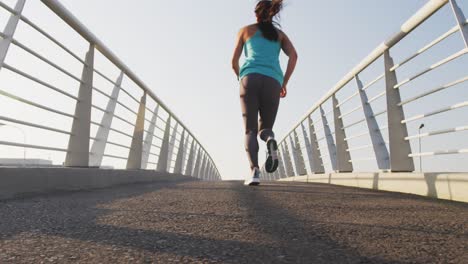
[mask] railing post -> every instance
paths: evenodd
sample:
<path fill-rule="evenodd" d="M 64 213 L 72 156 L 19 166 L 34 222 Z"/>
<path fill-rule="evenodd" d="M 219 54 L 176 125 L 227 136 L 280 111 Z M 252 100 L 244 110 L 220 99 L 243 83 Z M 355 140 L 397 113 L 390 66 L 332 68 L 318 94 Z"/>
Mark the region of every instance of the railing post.
<path fill-rule="evenodd" d="M 278 177 L 279 179 L 279 169 L 277 169 L 269 178 L 270 181 L 275 181 Z"/>
<path fill-rule="evenodd" d="M 196 161 L 194 170 L 193 175 L 193 177 L 198 178 L 199 178 L 200 166 L 201 161 L 202 157 L 201 148 L 198 148 L 197 154 L 196 157 Z"/>
<path fill-rule="evenodd" d="M 209 179 L 212 180 L 213 166 L 212 164 L 213 162 L 210 158 L 209 163 L 209 172 L 208 170 Z"/>
<path fill-rule="evenodd" d="M 212 164 L 210 166 L 210 181 L 214 181 L 214 168 Z"/>
<path fill-rule="evenodd" d="M 346 137 L 346 132 L 344 128 L 344 124 L 343 119 L 341 116 L 341 112 L 338 101 L 335 94 L 332 96 L 333 106 L 334 119 L 335 137 L 336 142 L 337 164 L 337 172 L 353 172 L 353 166 L 351 160 L 348 143 L 345 139 Z"/>
<path fill-rule="evenodd" d="M 298 176 L 307 175 L 307 173 L 304 159 L 298 135 L 296 131 L 296 129 L 293 134 L 294 139 L 294 143 L 291 139 L 291 144 L 293 149 L 295 166 Z"/>
<path fill-rule="evenodd" d="M 130 148 L 127 164 L 127 169 L 131 169 L 136 170 L 142 169 L 143 142 L 144 132 L 144 127 L 146 107 L 146 91 L 141 98 L 137 118 L 135 124 L 133 136 L 132 138 L 131 149 Z"/>
<path fill-rule="evenodd" d="M 169 151 L 169 147 L 170 127 L 170 117 L 168 117 L 166 121 L 166 125 L 164 133 L 164 135 L 160 151 L 157 167 L 157 171 L 160 172 L 168 172 L 167 167 L 168 169 L 168 163 L 169 155 L 168 157 Z"/>
<path fill-rule="evenodd" d="M 378 166 L 379 169 L 384 171 L 390 169 L 389 158 L 389 153 L 376 118 L 374 116 L 374 112 L 371 106 L 368 102 L 368 98 L 367 94 L 363 89 L 364 87 L 358 75 L 356 75 L 355 78 L 360 96 L 362 105 L 368 128 Z"/>
<path fill-rule="evenodd" d="M 212 171 L 211 162 L 208 163 L 207 172 L 207 179 L 208 181 L 212 181 L 212 179 L 211 175 Z"/>
<path fill-rule="evenodd" d="M 216 167 L 213 163 L 212 168 L 212 176 L 213 174 L 212 178 L 214 182 L 215 181 L 217 180 L 216 172 L 217 174 Z"/>
<path fill-rule="evenodd" d="M 93 143 L 91 148 L 90 159 L 90 167 L 99 167 L 101 166 L 108 138 L 114 115 L 115 110 L 117 103 L 121 85 L 124 75 L 122 71 L 117 79 L 117 80 L 110 97 L 106 109 L 106 111 L 103 115 L 100 125 L 96 134 L 96 138 Z"/>
<path fill-rule="evenodd" d="M 200 171 L 200 177 L 202 180 L 206 180 L 206 169 L 207 157 L 205 153 L 203 156 L 203 159 Z"/>
<path fill-rule="evenodd" d="M 468 27 L 466 24 L 465 26 L 466 18 L 462 10 L 458 5 L 456 1 L 457 0 L 450 0 L 450 3 L 456 19 L 457 23 L 459 27 L 459 30 L 461 34 L 464 41 L 465 47 L 466 48 L 468 48 Z"/>
<path fill-rule="evenodd" d="M 317 174 L 322 174 L 325 172 L 321 153 L 317 140 L 317 138 L 315 130 L 315 126 L 311 117 L 309 116 L 308 120 L 309 124 L 309 129 L 310 141 L 307 137 L 307 132 L 304 126 L 303 127 L 302 126 L 305 139 L 309 160 L 310 166 L 312 171 L 310 172 Z"/>
<path fill-rule="evenodd" d="M 279 178 L 283 178 L 287 177 L 285 167 L 285 163 L 283 159 L 283 156 L 285 156 L 281 153 L 285 153 L 282 151 L 282 147 L 281 146 L 281 150 L 278 151 L 278 157 L 279 163 L 278 170 Z"/>
<path fill-rule="evenodd" d="M 295 171 L 294 173 L 293 165 L 290 153 L 287 142 L 285 139 L 284 144 L 284 148 L 283 150 L 285 162 L 286 168 L 286 175 L 287 177 L 291 177 L 295 176 Z"/>
<path fill-rule="evenodd" d="M 195 140 L 192 140 L 189 157 L 187 162 L 187 166 L 186 166 L 184 175 L 188 176 L 192 176 L 194 160 L 195 156 Z"/>
<path fill-rule="evenodd" d="M 331 162 L 331 166 L 333 171 L 337 171 L 338 170 L 336 157 L 337 153 L 335 142 L 326 116 L 324 111 L 322 107 L 320 105 L 320 108 L 324 130 L 325 135 L 327 143 L 329 154 Z"/>
<path fill-rule="evenodd" d="M 205 170 L 204 168 L 205 174 L 205 179 L 208 180 L 209 180 L 209 171 L 210 161 L 208 156 L 206 159 Z"/>
<path fill-rule="evenodd" d="M 174 171 L 175 174 L 181 174 L 182 172 L 182 164 L 184 155 L 185 147 L 185 141 L 184 143 L 185 136 L 185 129 L 182 133 L 182 134 L 178 150 Z"/>
<path fill-rule="evenodd" d="M 270 176 L 268 172 L 267 173 L 264 165 L 260 168 L 260 170 L 261 176 L 260 174 L 261 180 L 267 181 L 269 176 Z"/>
<path fill-rule="evenodd" d="M 11 14 L 4 31 L 2 32 L 4 33 L 6 37 L 1 39 L 0 42 L 0 70 L 1 70 L 10 46 L 12 42 L 14 34 L 16 30 L 25 4 L 25 0 L 18 0 L 15 6 L 14 10 L 17 14 Z"/>
<path fill-rule="evenodd" d="M 148 128 L 148 132 L 143 143 L 143 149 L 142 166 L 143 170 L 148 168 L 148 163 L 150 155 L 151 148 L 153 143 L 155 129 L 158 116 L 159 109 L 159 105 L 157 105 L 154 110 L 152 118 Z"/>
<path fill-rule="evenodd" d="M 182 154 L 181 171 L 180 173 L 183 174 L 184 168 L 186 167 L 186 163 L 188 152 L 189 136 L 188 134 L 184 128 L 184 132 L 186 132 L 187 133 L 182 133 L 184 134 L 182 138 L 184 141 L 184 150 Z M 187 136 L 184 135 L 187 134 Z"/>
<path fill-rule="evenodd" d="M 175 148 L 175 143 L 177 135 L 178 123 L 176 123 L 173 129 L 171 136 L 169 147 L 169 153 L 168 158 L 169 156 L 168 165 L 167 171 L 169 172 L 172 163 L 174 150 Z"/>
<path fill-rule="evenodd" d="M 212 181 L 212 168 L 211 161 L 208 162 L 207 173 L 207 179 L 208 181 Z"/>
<path fill-rule="evenodd" d="M 281 151 L 278 151 L 278 155 L 279 163 L 278 168 L 274 175 L 273 175 L 271 180 L 274 181 L 279 179 L 282 178 L 282 172 L 284 171 L 284 167 L 282 163 L 283 162 L 282 159 L 280 152 Z"/>
<path fill-rule="evenodd" d="M 409 141 L 405 140 L 408 135 L 407 126 L 401 122 L 405 117 L 403 107 L 399 105 L 401 98 L 399 90 L 394 88 L 398 84 L 396 72 L 391 70 L 394 65 L 393 59 L 392 59 L 388 50 L 384 54 L 386 88 L 387 104 L 387 110 L 389 134 L 390 156 L 390 169 L 394 172 L 410 172 L 414 171 L 414 160 L 408 156 L 411 154 L 411 147 Z"/>
<path fill-rule="evenodd" d="M 94 65 L 94 51 L 95 47 L 94 44 L 90 44 L 89 49 L 86 55 L 85 63 L 82 74 L 78 95 L 79 100 L 76 104 L 74 118 L 71 131 L 71 135 L 69 139 L 68 149 L 64 165 L 68 167 L 89 167 L 90 132 L 91 118 L 92 96 Z"/>

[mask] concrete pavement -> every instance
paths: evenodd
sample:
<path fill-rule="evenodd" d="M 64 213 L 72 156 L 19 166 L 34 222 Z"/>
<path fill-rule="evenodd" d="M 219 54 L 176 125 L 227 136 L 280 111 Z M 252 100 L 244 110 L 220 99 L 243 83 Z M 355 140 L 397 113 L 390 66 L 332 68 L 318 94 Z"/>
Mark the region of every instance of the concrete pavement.
<path fill-rule="evenodd" d="M 257 188 L 246 188 L 239 182 L 194 182 L 180 181 L 130 185 L 98 190 L 56 193 L 26 198 L 0 201 L 0 263 L 468 263 L 468 204 L 436 200 L 410 195 L 317 184 L 291 183 L 266 183 Z"/>

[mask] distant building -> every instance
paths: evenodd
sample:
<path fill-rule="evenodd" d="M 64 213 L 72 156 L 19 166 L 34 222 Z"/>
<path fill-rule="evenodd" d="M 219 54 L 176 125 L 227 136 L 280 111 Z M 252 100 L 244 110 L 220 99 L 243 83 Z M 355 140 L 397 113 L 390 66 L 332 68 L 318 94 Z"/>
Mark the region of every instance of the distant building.
<path fill-rule="evenodd" d="M 0 166 L 7 167 L 20 167 L 24 166 L 29 167 L 48 167 L 53 166 L 52 160 L 36 159 L 11 159 L 5 158 L 7 159 L 0 159 Z"/>

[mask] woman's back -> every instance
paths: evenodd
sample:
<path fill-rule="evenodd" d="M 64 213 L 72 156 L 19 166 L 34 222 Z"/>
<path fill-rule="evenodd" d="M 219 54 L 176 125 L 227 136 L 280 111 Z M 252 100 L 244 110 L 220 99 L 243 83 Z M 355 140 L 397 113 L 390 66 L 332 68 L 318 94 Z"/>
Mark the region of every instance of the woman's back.
<path fill-rule="evenodd" d="M 279 56 L 281 49 L 281 45 L 280 40 L 274 41 L 266 39 L 260 29 L 257 26 L 254 34 L 245 41 L 244 48 L 246 59 L 244 64 L 241 69 L 240 74 L 240 78 L 252 73 L 259 73 L 274 78 L 282 85 L 283 83 L 283 73 L 280 66 L 279 60 Z"/>

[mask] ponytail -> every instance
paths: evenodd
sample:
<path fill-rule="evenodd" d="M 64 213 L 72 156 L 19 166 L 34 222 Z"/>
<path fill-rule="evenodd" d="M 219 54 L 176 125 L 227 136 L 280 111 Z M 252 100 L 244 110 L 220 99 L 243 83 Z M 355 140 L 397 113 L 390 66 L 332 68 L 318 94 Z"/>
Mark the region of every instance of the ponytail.
<path fill-rule="evenodd" d="M 258 23 L 257 24 L 260 30 L 265 38 L 271 41 L 278 41 L 279 37 L 279 34 L 274 24 L 279 25 L 279 24 L 273 21 L 274 19 L 279 13 L 282 9 L 283 5 L 283 0 L 273 0 L 271 1 L 267 0 L 263 0 L 258 3 L 256 7 L 255 12 L 257 16 Z"/>

